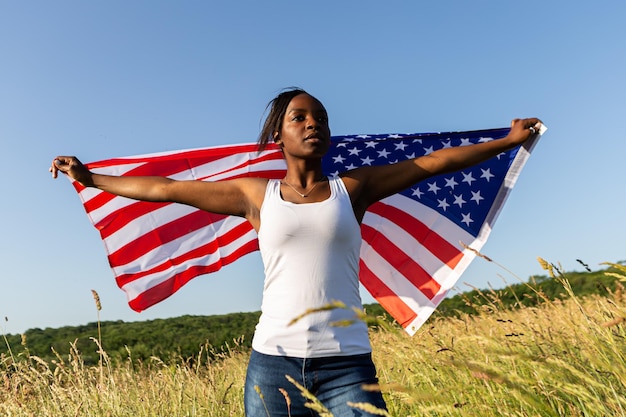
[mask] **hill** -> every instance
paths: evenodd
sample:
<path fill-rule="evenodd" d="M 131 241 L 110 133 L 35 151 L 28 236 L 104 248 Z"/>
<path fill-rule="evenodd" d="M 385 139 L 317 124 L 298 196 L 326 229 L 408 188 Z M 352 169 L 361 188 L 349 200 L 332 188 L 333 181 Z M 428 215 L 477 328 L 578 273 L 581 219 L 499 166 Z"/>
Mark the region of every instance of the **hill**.
<path fill-rule="evenodd" d="M 17 356 L 26 351 L 47 361 L 55 360 L 57 353 L 66 353 L 72 345 L 81 355 L 86 365 L 98 363 L 99 357 L 98 340 L 112 360 L 124 360 L 132 352 L 133 359 L 146 360 L 154 356 L 164 359 L 185 360 L 196 357 L 201 351 L 211 356 L 230 349 L 249 349 L 252 337 L 260 312 L 205 316 L 195 316 L 187 315 L 174 318 L 135 322 L 111 321 L 90 323 L 82 326 L 68 326 L 55 329 L 30 329 L 22 335 L 5 335 L 5 342 L 0 348 L 0 356 Z M 527 283 L 516 284 L 500 290 L 475 290 L 456 295 L 443 301 L 431 320 L 443 317 L 478 314 L 481 308 L 511 309 L 538 305 L 546 301 L 566 297 L 567 290 L 561 281 L 547 275 L 534 277 Z M 597 295 L 605 296 L 621 287 L 618 276 L 614 275 L 615 267 L 605 269 L 593 272 L 572 272 L 565 274 L 568 284 L 577 296 Z M 385 322 L 392 322 L 379 304 L 369 304 L 365 306 L 368 317 L 383 317 Z"/>

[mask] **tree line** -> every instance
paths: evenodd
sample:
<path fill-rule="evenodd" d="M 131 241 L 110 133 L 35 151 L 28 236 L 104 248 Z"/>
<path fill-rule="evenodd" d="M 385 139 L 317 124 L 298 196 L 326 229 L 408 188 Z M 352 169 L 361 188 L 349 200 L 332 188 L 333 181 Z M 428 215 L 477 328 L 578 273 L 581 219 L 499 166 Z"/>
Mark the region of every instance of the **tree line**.
<path fill-rule="evenodd" d="M 186 315 L 179 317 L 136 322 L 113 321 L 95 322 L 79 326 L 27 330 L 23 335 L 3 335 L 4 343 L 0 343 L 0 358 L 5 361 L 9 356 L 18 361 L 26 353 L 52 363 L 74 349 L 79 352 L 85 364 L 97 364 L 101 354 L 100 347 L 112 361 L 131 360 L 145 361 L 155 356 L 163 360 L 195 360 L 202 354 L 214 359 L 225 350 L 250 349 L 252 337 L 260 312 L 222 314 L 221 315 L 201 316 Z M 433 318 L 477 314 L 491 303 L 497 302 L 499 307 L 512 308 L 537 305 L 545 301 L 567 297 L 567 291 L 562 282 L 547 276 L 535 276 L 525 283 L 510 285 L 503 289 L 471 290 L 445 299 L 433 314 Z M 610 275 L 611 268 L 593 272 L 570 272 L 565 275 L 573 293 L 580 297 L 595 294 L 603 295 L 623 289 L 618 277 Z M 368 325 L 375 326 L 382 321 L 387 325 L 396 326 L 393 321 L 379 304 L 369 304 L 364 307 L 369 318 L 378 318 L 368 321 Z"/>

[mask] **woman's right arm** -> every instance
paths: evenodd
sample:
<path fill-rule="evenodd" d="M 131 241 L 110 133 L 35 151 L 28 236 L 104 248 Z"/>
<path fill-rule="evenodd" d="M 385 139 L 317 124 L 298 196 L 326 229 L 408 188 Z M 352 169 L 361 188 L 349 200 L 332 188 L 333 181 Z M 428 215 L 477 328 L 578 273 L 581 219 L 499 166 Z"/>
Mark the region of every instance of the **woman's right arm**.
<path fill-rule="evenodd" d="M 178 181 L 163 177 L 151 176 L 113 176 L 91 173 L 77 158 L 69 156 L 59 156 L 54 159 L 50 168 L 53 178 L 58 177 L 58 172 L 62 172 L 86 187 L 94 187 L 113 194 L 143 201 L 162 202 L 176 202 L 193 206 L 206 211 L 223 214 L 245 217 L 255 223 L 253 219 L 257 217 L 264 193 L 266 180 L 255 178 L 243 178 L 229 181 L 209 182 L 192 180 L 188 181 Z"/>

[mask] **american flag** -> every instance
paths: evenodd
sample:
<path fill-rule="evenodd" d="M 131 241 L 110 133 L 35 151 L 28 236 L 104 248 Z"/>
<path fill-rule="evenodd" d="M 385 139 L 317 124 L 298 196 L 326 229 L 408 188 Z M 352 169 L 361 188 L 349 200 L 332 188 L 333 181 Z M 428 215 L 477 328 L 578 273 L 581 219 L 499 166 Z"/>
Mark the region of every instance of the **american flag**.
<path fill-rule="evenodd" d="M 481 164 L 459 172 L 432 177 L 371 206 L 363 219 L 360 267 L 360 280 L 364 287 L 411 336 L 425 322 L 455 283 L 485 242 L 496 218 L 539 136 L 537 135 L 522 146 L 503 153 Z M 117 196 L 73 182 L 91 222 L 100 233 L 118 286 L 125 291 L 131 308 L 141 311 L 167 298 L 195 277 L 213 272 L 258 248 L 256 233 L 244 218 L 208 213 L 182 204 L 141 202 Z M 156 175 L 179 179 L 215 181 L 245 177 L 283 178 L 286 168 L 281 151 L 274 145 L 259 153 L 255 144 L 242 144 L 117 158 L 86 164 L 93 172 L 112 175 Z M 333 136 L 330 150 L 323 160 L 324 172 L 331 176 L 360 166 L 387 164 L 428 154 L 440 148 L 468 145 L 505 137 L 509 128 L 466 132 Z"/>

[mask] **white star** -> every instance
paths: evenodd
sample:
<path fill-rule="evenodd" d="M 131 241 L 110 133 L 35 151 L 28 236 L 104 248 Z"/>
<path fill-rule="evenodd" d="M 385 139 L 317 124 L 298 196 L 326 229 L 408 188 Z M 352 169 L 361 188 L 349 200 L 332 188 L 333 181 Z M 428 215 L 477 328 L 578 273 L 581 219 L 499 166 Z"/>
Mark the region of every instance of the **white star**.
<path fill-rule="evenodd" d="M 462 137 L 460 146 L 467 146 L 472 144 L 469 138 L 463 138 Z"/>
<path fill-rule="evenodd" d="M 387 156 L 391 153 L 384 149 L 381 151 L 377 151 L 378 153 L 378 157 L 382 157 L 387 158 Z"/>
<path fill-rule="evenodd" d="M 340 142 L 335 146 L 340 147 L 346 147 L 347 145 L 347 143 L 345 142 Z"/>
<path fill-rule="evenodd" d="M 339 176 L 339 171 L 335 171 L 335 172 L 330 174 L 332 178 L 333 177 Z"/>
<path fill-rule="evenodd" d="M 405 155 L 407 159 L 414 159 L 416 157 L 415 154 L 416 153 L 413 153 L 409 155 Z"/>
<path fill-rule="evenodd" d="M 482 137 L 480 138 L 479 138 L 478 142 L 481 143 L 485 142 L 489 142 L 493 140 L 493 138 L 487 137 Z"/>
<path fill-rule="evenodd" d="M 366 143 L 366 148 L 371 148 L 369 147 L 373 148 L 379 143 L 375 141 L 369 141 L 367 142 Z"/>
<path fill-rule="evenodd" d="M 449 187 L 452 189 L 454 189 L 455 186 L 459 184 L 455 181 L 454 177 L 449 177 L 451 178 L 446 178 L 445 181 L 446 182 L 445 186 Z"/>
<path fill-rule="evenodd" d="M 386 137 L 389 139 L 401 139 L 402 137 L 401 135 L 395 134 L 391 134 Z"/>
<path fill-rule="evenodd" d="M 351 170 L 356 168 L 357 167 L 353 164 L 348 165 L 350 166 L 346 166 L 346 170 Z"/>
<path fill-rule="evenodd" d="M 422 139 L 415 139 L 414 138 L 413 143 L 420 143 L 420 144 L 422 143 Z"/>
<path fill-rule="evenodd" d="M 480 204 L 480 201 L 484 199 L 480 194 L 480 191 L 474 192 L 475 191 L 471 191 L 472 196 L 471 200 L 475 201 L 478 204 Z"/>
<path fill-rule="evenodd" d="M 441 200 L 437 200 L 439 204 L 438 205 L 439 208 L 443 209 L 443 211 L 446 211 L 447 207 L 449 207 L 449 204 L 448 204 L 446 199 L 445 198 Z"/>
<path fill-rule="evenodd" d="M 444 149 L 446 148 L 450 148 L 452 147 L 451 142 L 449 139 L 448 141 L 444 143 L 442 148 Z"/>
<path fill-rule="evenodd" d="M 433 152 L 434 152 L 433 146 L 428 147 L 430 148 L 424 148 L 424 155 L 428 155 L 432 153 Z"/>
<path fill-rule="evenodd" d="M 467 173 L 462 172 L 463 178 L 462 182 L 465 182 L 469 184 L 467 185 L 471 185 L 473 181 L 475 181 L 471 172 Z"/>
<path fill-rule="evenodd" d="M 358 148 L 355 147 L 349 150 L 349 152 L 350 155 L 357 155 L 357 157 L 360 151 Z"/>
<path fill-rule="evenodd" d="M 404 151 L 404 150 L 407 145 L 403 142 L 398 142 L 400 143 L 396 143 L 395 146 L 396 147 L 395 150 L 400 150 Z"/>
<path fill-rule="evenodd" d="M 454 197 L 454 201 L 453 204 L 457 204 L 460 209 L 466 201 L 462 199 L 462 194 L 458 195 L 459 196 L 455 195 Z"/>
<path fill-rule="evenodd" d="M 334 163 L 337 163 L 342 164 L 345 159 L 343 156 L 339 155 L 333 157 Z"/>
<path fill-rule="evenodd" d="M 371 136 L 363 134 L 359 135 L 357 135 L 356 138 L 366 139 L 371 137 Z"/>
<path fill-rule="evenodd" d="M 488 183 L 492 177 L 493 179 L 494 175 L 490 173 L 490 168 L 486 169 L 486 170 L 481 168 L 482 174 L 481 173 L 481 178 L 485 178 Z"/>
<path fill-rule="evenodd" d="M 418 197 L 416 198 L 421 198 L 422 194 L 423 194 L 419 187 L 417 187 L 413 189 L 412 195 Z"/>
<path fill-rule="evenodd" d="M 375 160 L 371 159 L 368 155 L 366 158 L 361 158 L 363 165 L 367 165 L 371 166 L 371 163 Z"/>
<path fill-rule="evenodd" d="M 436 194 L 441 188 L 438 187 L 435 180 L 435 182 L 429 183 L 428 184 L 428 191 L 430 191 Z"/>
<path fill-rule="evenodd" d="M 462 222 L 466 224 L 469 228 L 470 223 L 474 222 L 473 221 L 470 217 L 470 214 L 468 213 L 466 214 L 462 214 Z"/>

